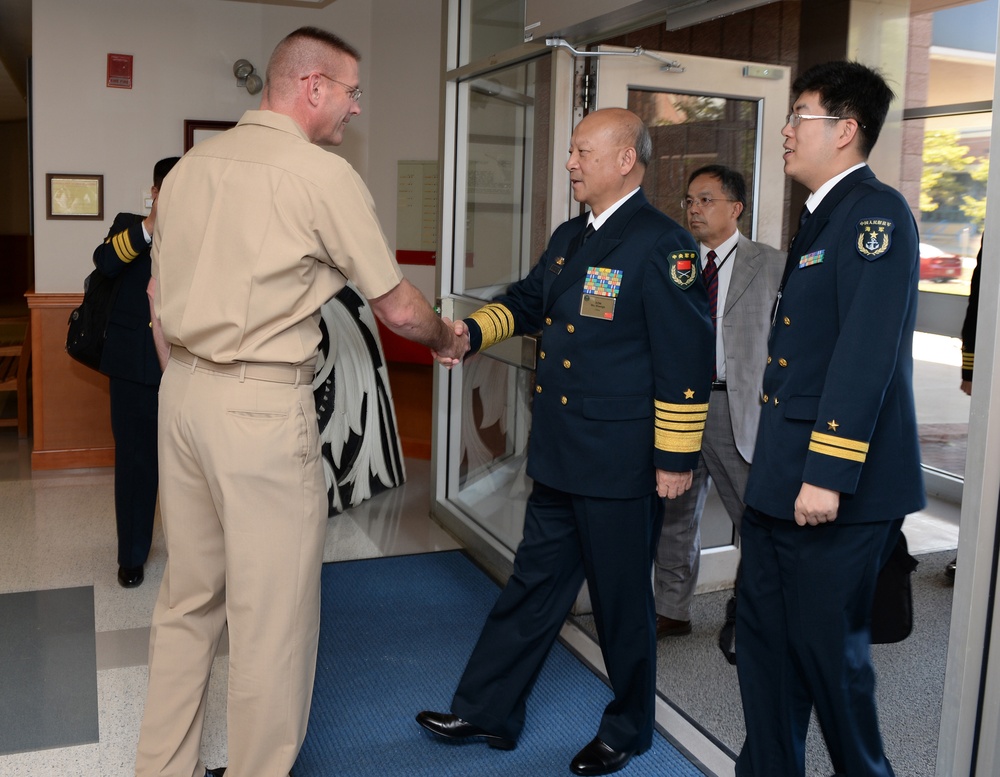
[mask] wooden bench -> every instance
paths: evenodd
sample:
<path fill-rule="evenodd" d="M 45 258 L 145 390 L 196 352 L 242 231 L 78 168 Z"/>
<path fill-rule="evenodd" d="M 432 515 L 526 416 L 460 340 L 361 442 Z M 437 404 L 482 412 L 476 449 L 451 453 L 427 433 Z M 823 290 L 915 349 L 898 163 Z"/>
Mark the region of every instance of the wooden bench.
<path fill-rule="evenodd" d="M 0 426 L 17 426 L 19 438 L 25 438 L 28 434 L 28 396 L 27 383 L 31 352 L 30 327 L 29 318 L 0 318 L 0 391 L 9 392 L 16 392 L 17 413 L 15 418 L 0 418 Z"/>

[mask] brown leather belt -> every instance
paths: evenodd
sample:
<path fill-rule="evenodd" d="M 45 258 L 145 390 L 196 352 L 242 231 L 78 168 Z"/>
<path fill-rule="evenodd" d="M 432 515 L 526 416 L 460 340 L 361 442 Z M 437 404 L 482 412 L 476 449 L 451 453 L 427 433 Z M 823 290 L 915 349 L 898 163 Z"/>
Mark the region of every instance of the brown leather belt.
<path fill-rule="evenodd" d="M 315 371 L 312 366 L 298 366 L 289 364 L 249 362 L 238 362 L 223 364 L 210 361 L 195 355 L 182 346 L 171 344 L 169 357 L 187 366 L 193 371 L 199 369 L 237 378 L 242 382 L 247 379 L 295 385 L 311 384 Z"/>

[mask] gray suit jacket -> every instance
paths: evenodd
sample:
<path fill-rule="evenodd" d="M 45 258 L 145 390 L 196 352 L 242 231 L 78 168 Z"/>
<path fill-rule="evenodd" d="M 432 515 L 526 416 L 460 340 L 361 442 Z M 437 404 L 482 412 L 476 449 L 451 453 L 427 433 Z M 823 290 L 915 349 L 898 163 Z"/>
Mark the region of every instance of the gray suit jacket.
<path fill-rule="evenodd" d="M 737 448 L 747 462 L 751 462 L 760 418 L 760 396 L 767 355 L 767 347 L 773 306 L 784 269 L 786 257 L 783 252 L 761 243 L 755 242 L 740 234 L 722 320 L 725 353 L 727 390 L 732 427 Z"/>

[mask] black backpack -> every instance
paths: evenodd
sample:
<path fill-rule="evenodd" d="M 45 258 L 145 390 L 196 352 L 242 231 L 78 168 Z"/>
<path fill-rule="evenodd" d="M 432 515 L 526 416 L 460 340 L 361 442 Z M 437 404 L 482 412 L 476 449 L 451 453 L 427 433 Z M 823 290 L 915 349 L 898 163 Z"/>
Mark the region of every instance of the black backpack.
<path fill-rule="evenodd" d="M 110 313 L 119 291 L 124 273 L 112 279 L 96 269 L 84 280 L 84 296 L 82 304 L 71 312 L 69 317 L 66 350 L 71 357 L 92 369 L 99 370 Z"/>

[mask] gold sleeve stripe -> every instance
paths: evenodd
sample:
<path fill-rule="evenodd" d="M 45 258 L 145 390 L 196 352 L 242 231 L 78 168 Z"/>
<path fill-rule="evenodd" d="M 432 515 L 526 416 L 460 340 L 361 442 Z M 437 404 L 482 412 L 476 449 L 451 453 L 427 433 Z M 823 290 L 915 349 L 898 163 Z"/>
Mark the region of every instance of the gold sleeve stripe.
<path fill-rule="evenodd" d="M 707 417 L 707 411 L 703 412 L 699 411 L 693 411 L 689 413 L 673 412 L 664 412 L 657 409 L 655 416 L 658 422 L 661 421 L 691 422 L 700 421 L 704 422 Z"/>
<path fill-rule="evenodd" d="M 811 437 L 812 442 L 855 451 L 865 454 L 869 451 L 869 444 L 865 442 L 848 439 L 813 431 Z"/>
<path fill-rule="evenodd" d="M 826 455 L 837 458 L 845 459 L 864 463 L 866 459 L 866 453 L 859 451 L 826 445 L 813 441 L 809 446 L 810 451 Z"/>
<path fill-rule="evenodd" d="M 657 429 L 655 433 L 655 447 L 660 450 L 676 453 L 695 453 L 701 450 L 702 433 L 700 430 L 696 432 L 673 432 Z"/>
<path fill-rule="evenodd" d="M 669 403 L 658 400 L 654 400 L 655 408 L 658 413 L 680 413 L 684 414 L 691 413 L 702 413 L 707 415 L 709 403 L 691 404 L 683 404 Z"/>
<path fill-rule="evenodd" d="M 118 256 L 123 262 L 130 263 L 140 254 L 133 248 L 128 235 L 128 231 L 126 230 L 112 237 L 111 241 L 115 251 Z"/>
<path fill-rule="evenodd" d="M 655 435 L 654 442 L 656 449 L 674 453 L 695 453 L 700 450 L 708 412 L 709 403 L 687 404 L 671 403 L 655 400 Z"/>
<path fill-rule="evenodd" d="M 514 320 L 512 312 L 505 306 L 499 303 L 491 303 L 476 311 L 469 316 L 479 325 L 482 335 L 482 343 L 479 349 L 483 350 L 512 336 L 514 332 Z"/>
<path fill-rule="evenodd" d="M 962 368 L 966 370 L 972 370 L 974 367 L 974 352 L 963 352 L 962 357 Z"/>
<path fill-rule="evenodd" d="M 706 425 L 705 420 L 695 421 L 696 420 L 681 422 L 670 422 L 657 419 L 655 426 L 658 429 L 664 430 L 687 431 L 700 431 L 704 429 Z"/>

